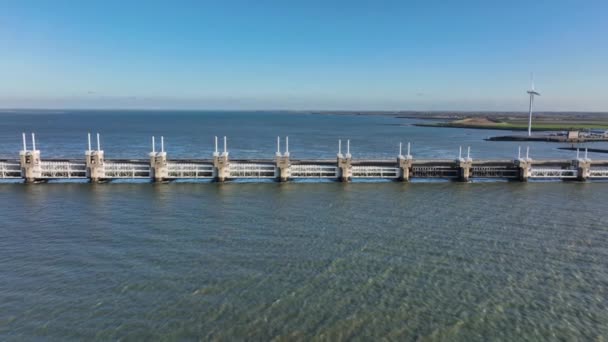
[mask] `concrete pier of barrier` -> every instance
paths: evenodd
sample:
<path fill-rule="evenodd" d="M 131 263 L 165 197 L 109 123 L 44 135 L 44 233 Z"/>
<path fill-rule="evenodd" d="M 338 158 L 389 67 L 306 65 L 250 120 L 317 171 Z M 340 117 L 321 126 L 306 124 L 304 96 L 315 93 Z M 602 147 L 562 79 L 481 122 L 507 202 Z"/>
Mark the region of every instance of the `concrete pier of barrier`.
<path fill-rule="evenodd" d="M 580 158 L 580 151 L 577 150 L 577 157 L 575 161 L 573 161 L 573 165 L 575 165 L 577 172 L 577 180 L 582 181 L 587 181 L 591 176 L 591 161 L 588 157 L 588 152 L 586 148 L 584 158 Z"/>
<path fill-rule="evenodd" d="M 352 179 L 352 157 L 350 153 L 350 140 L 347 140 L 347 151 L 346 155 L 342 155 L 341 140 L 339 140 L 339 151 L 337 155 L 337 164 L 339 172 L 339 176 L 338 179 L 342 182 L 350 182 Z"/>
<path fill-rule="evenodd" d="M 459 150 L 459 157 L 456 161 L 457 166 L 459 171 L 459 180 L 463 182 L 469 182 L 471 177 L 472 161 L 470 157 L 470 147 L 468 148 L 467 157 L 465 158 L 462 157 L 462 147 L 460 147 Z"/>
<path fill-rule="evenodd" d="M 161 151 L 156 153 L 155 142 L 155 138 L 153 135 L 152 140 L 152 151 L 149 155 L 150 159 L 150 175 L 154 182 L 158 183 L 163 182 L 168 179 L 168 169 L 167 154 L 164 149 L 164 138 L 165 137 L 161 136 Z"/>
<path fill-rule="evenodd" d="M 407 149 L 407 154 L 405 157 L 402 153 L 402 142 L 399 145 L 399 154 L 397 160 L 399 167 L 399 180 L 406 182 L 410 180 L 413 162 L 413 158 L 410 150 L 411 146 L 408 142 Z"/>
<path fill-rule="evenodd" d="M 518 177 L 519 181 L 523 182 L 527 182 L 530 177 L 530 168 L 532 161 L 529 157 L 529 148 L 527 148 L 526 153 L 526 157 L 522 159 L 521 151 L 521 147 L 519 147 L 518 150 L 518 157 L 514 162 L 516 166 L 517 164 L 518 170 Z"/>
<path fill-rule="evenodd" d="M 285 152 L 281 155 L 280 144 L 280 137 L 277 137 L 276 167 L 277 179 L 280 182 L 286 182 L 291 178 L 291 174 L 290 170 L 291 168 L 289 150 L 289 137 L 285 137 Z"/>
<path fill-rule="evenodd" d="M 215 180 L 218 182 L 223 182 L 227 180 L 230 176 L 230 163 L 228 158 L 227 143 L 227 137 L 224 137 L 223 142 L 224 140 L 224 151 L 220 154 L 218 151 L 218 139 L 219 138 L 215 137 L 215 151 L 213 155 L 213 165 L 215 169 Z"/>
<path fill-rule="evenodd" d="M 92 151 L 91 140 L 91 135 L 89 132 L 88 137 L 88 149 L 85 153 L 86 176 L 88 177 L 91 182 L 100 182 L 104 180 L 105 173 L 104 164 L 104 153 L 101 149 L 100 142 L 100 137 L 97 133 L 97 149 Z"/>
<path fill-rule="evenodd" d="M 20 153 L 21 177 L 24 179 L 25 183 L 33 183 L 41 179 L 41 164 L 40 151 L 36 149 L 35 134 L 33 133 L 31 134 L 32 140 L 32 149 L 30 150 L 27 149 L 26 135 L 23 132 L 23 149 Z"/>

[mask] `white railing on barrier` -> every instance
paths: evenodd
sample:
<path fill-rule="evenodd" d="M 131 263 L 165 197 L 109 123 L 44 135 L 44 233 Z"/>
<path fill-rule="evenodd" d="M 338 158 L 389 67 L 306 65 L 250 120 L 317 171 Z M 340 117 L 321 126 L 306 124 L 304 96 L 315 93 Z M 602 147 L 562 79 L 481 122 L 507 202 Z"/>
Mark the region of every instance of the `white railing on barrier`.
<path fill-rule="evenodd" d="M 446 166 L 412 166 L 412 177 L 421 178 L 455 178 L 459 177 L 459 170 L 452 167 Z"/>
<path fill-rule="evenodd" d="M 273 164 L 242 163 L 241 163 L 229 163 L 229 174 L 230 178 L 273 178 L 277 177 L 276 166 Z"/>
<path fill-rule="evenodd" d="M 145 164 L 118 163 L 106 162 L 104 165 L 104 170 L 105 178 L 127 178 L 125 179 L 134 178 L 150 178 L 150 166 Z"/>
<path fill-rule="evenodd" d="M 304 165 L 300 164 L 298 165 L 291 165 L 290 169 L 290 173 L 292 178 L 337 178 L 338 173 L 338 169 L 336 166 L 324 165 Z"/>
<path fill-rule="evenodd" d="M 170 162 L 167 164 L 168 178 L 215 178 L 215 167 L 211 164 L 205 164 L 183 163 L 174 163 Z"/>
<path fill-rule="evenodd" d="M 500 166 L 480 166 L 476 167 L 471 167 L 471 177 L 484 178 L 514 178 L 518 177 L 519 173 L 518 169 L 507 168 Z"/>
<path fill-rule="evenodd" d="M 590 170 L 589 177 L 592 178 L 608 178 L 608 168 L 591 168 Z"/>
<path fill-rule="evenodd" d="M 3 161 L 1 162 L 0 163 L 0 178 L 2 179 L 6 179 L 21 178 L 21 167 L 19 163 L 20 162 Z"/>
<path fill-rule="evenodd" d="M 577 170 L 573 169 L 562 169 L 540 168 L 531 168 L 529 177 L 532 178 L 577 178 Z"/>
<path fill-rule="evenodd" d="M 370 166 L 352 166 L 352 177 L 355 178 L 398 178 L 400 173 L 399 168 L 392 167 Z"/>
<path fill-rule="evenodd" d="M 41 161 L 40 166 L 40 177 L 46 179 L 52 179 L 65 178 L 69 179 L 74 178 L 86 178 L 86 166 L 84 162 L 80 163 L 75 162 L 51 161 Z"/>

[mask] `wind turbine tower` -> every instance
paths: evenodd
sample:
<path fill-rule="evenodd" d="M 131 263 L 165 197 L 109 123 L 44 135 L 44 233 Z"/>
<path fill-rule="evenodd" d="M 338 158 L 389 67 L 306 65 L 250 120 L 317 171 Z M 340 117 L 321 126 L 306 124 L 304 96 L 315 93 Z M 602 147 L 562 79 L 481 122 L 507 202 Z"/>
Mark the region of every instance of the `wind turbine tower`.
<path fill-rule="evenodd" d="M 534 96 L 540 96 L 540 93 L 539 93 L 535 91 L 534 82 L 534 78 L 532 74 L 531 79 L 531 89 L 526 92 L 529 94 L 530 99 L 529 100 L 529 115 L 528 132 L 528 136 L 531 136 L 532 114 L 532 111 L 534 99 Z"/>

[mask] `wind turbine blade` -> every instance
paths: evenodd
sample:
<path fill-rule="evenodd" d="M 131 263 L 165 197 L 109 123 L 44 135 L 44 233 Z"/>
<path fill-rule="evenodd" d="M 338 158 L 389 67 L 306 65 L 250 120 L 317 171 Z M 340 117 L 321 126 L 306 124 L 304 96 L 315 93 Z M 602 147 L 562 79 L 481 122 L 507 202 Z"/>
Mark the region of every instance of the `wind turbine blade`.
<path fill-rule="evenodd" d="M 533 91 L 535 90 L 534 79 L 534 74 L 532 71 L 531 76 L 531 90 Z"/>

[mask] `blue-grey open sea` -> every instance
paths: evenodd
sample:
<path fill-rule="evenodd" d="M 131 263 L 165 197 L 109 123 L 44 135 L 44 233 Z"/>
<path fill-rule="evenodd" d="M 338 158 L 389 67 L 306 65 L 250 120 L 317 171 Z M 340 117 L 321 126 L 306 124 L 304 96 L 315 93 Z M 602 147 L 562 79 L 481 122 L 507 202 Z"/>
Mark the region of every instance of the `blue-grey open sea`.
<path fill-rule="evenodd" d="M 488 341 L 589 340 L 608 340 L 608 183 L 596 182 L 412 182 L 357 182 L 346 184 L 331 182 L 256 182 L 144 184 L 140 182 L 19 184 L 0 182 L 0 341 L 43 340 L 215 340 L 228 341 L 357 340 Z M 169 158 L 210 158 L 213 148 L 213 136 L 227 136 L 230 157 L 274 157 L 276 135 L 289 136 L 291 158 L 335 158 L 338 138 L 350 139 L 353 158 L 396 158 L 398 142 L 411 142 L 414 158 L 457 158 L 458 146 L 472 146 L 472 158 L 515 158 L 518 144 L 509 142 L 484 142 L 483 138 L 505 132 L 411 126 L 412 120 L 383 116 L 354 116 L 269 112 L 179 112 L 89 111 L 55 112 L 22 111 L 0 113 L 0 158 L 17 158 L 21 145 L 21 132 L 35 132 L 42 157 L 84 158 L 87 132 L 100 132 L 106 158 L 147 158 L 151 135 L 164 136 Z M 574 158 L 574 152 L 558 150 L 556 143 L 529 143 L 532 158 Z"/>

